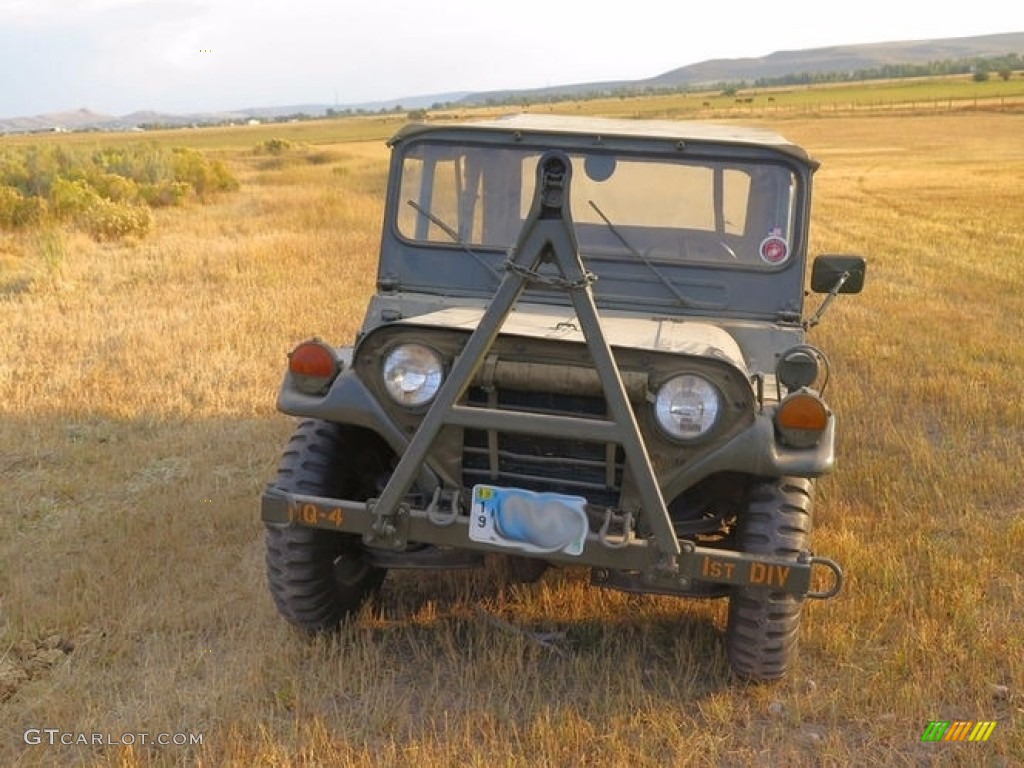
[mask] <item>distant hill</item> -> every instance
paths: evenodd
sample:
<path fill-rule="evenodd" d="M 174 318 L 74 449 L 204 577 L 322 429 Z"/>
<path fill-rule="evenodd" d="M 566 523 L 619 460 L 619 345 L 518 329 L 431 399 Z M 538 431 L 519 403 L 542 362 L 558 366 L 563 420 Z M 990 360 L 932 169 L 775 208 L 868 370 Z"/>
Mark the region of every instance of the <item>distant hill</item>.
<path fill-rule="evenodd" d="M 1011 52 L 1024 53 L 1024 32 L 983 36 L 828 47 L 799 51 L 779 51 L 764 57 L 713 60 L 673 70 L 642 82 L 652 86 L 673 86 L 736 81 L 809 73 L 851 72 L 893 64 L 921 64 L 945 60 L 1004 55 Z"/>
<path fill-rule="evenodd" d="M 1024 55 L 1024 32 L 982 36 L 839 46 L 793 51 L 779 51 L 762 57 L 710 60 L 682 67 L 645 79 L 570 84 L 537 89 L 423 95 L 385 101 L 342 105 L 309 104 L 178 115 L 145 111 L 119 117 L 94 113 L 87 109 L 0 120 L 0 134 L 69 130 L 134 130 L 141 126 L 174 126 L 281 119 L 292 115 L 323 116 L 333 111 L 360 110 L 371 112 L 398 108 L 411 109 L 427 108 L 437 104 L 477 105 L 515 100 L 541 100 L 556 97 L 572 98 L 597 93 L 692 87 L 805 74 L 847 73 L 900 64 L 925 64 L 941 61 L 1003 56 L 1012 53 Z"/>
<path fill-rule="evenodd" d="M 368 112 L 388 111 L 397 108 L 410 109 L 427 108 L 435 104 L 456 102 L 467 96 L 465 91 L 347 105 L 310 104 L 247 108 L 238 110 L 177 114 L 149 111 L 138 111 L 122 116 L 103 115 L 84 108 L 72 111 L 50 113 L 28 117 L 0 118 L 0 135 L 7 133 L 53 132 L 86 130 L 103 131 L 128 131 L 146 127 L 178 127 L 230 123 L 245 123 L 252 120 L 279 120 L 293 116 L 324 117 L 332 111 L 361 110 Z"/>
<path fill-rule="evenodd" d="M 29 117 L 19 117 L 0 120 L 0 133 L 14 133 L 65 130 L 80 130 L 115 119 L 113 116 L 100 114 L 84 108 L 77 110 L 51 113 Z"/>
<path fill-rule="evenodd" d="M 938 61 L 1000 56 L 1010 53 L 1024 54 L 1024 32 L 970 37 L 839 46 L 793 51 L 779 51 L 763 57 L 709 60 L 675 69 L 648 79 L 596 82 L 556 86 L 538 89 L 494 91 L 467 95 L 461 102 L 467 105 L 501 102 L 518 97 L 543 99 L 555 96 L 571 97 L 592 93 L 659 88 L 696 87 L 721 83 L 747 81 L 807 73 L 843 73 L 895 64 L 923 64 Z"/>

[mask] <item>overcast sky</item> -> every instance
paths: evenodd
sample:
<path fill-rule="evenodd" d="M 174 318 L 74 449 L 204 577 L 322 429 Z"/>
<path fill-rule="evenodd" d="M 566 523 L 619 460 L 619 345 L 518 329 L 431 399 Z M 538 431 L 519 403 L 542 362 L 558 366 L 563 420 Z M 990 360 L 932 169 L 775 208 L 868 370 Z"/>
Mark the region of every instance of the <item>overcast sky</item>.
<path fill-rule="evenodd" d="M 1024 2 L 1001 8 L 938 0 L 923 5 L 892 0 L 863 0 L 841 4 L 812 0 L 465 0 L 37 0 L 0 0 L 0 118 L 82 108 L 118 115 L 147 109 L 177 113 L 250 107 L 308 104 L 347 104 L 450 92 L 539 87 L 589 81 L 645 78 L 705 59 L 759 56 L 778 51 L 837 45 L 1024 31 Z"/>

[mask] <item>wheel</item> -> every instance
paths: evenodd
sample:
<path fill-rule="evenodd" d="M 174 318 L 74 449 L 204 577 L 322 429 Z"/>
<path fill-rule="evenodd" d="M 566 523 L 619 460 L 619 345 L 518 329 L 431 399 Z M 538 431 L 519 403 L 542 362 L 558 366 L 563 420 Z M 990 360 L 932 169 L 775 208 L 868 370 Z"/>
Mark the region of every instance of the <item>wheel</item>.
<path fill-rule="evenodd" d="M 266 566 L 269 589 L 278 610 L 291 624 L 311 632 L 334 630 L 347 617 L 356 611 L 383 581 L 386 570 L 364 563 L 359 536 L 306 527 L 268 524 L 266 528 Z M 368 449 L 360 433 L 329 422 L 309 420 L 298 426 L 283 454 L 275 485 L 285 491 L 350 499 L 368 499 L 374 489 L 368 484 L 378 476 L 372 465 L 380 463 L 380 453 Z"/>
<path fill-rule="evenodd" d="M 739 676 L 752 681 L 769 681 L 784 677 L 796 656 L 803 598 L 787 593 L 765 589 L 735 587 L 731 593 L 725 637 L 725 650 L 730 665 Z M 813 500 L 813 481 L 805 478 L 781 478 L 752 487 L 746 511 L 737 522 L 737 544 L 739 549 L 752 554 L 767 555 L 795 560 L 807 546 L 810 531 Z"/>

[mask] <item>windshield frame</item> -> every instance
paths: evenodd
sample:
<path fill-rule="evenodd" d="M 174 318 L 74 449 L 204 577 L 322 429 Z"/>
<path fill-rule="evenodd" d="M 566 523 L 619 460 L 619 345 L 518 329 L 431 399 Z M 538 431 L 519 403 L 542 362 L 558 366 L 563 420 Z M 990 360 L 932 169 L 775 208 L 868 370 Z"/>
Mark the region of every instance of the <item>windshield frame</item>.
<path fill-rule="evenodd" d="M 583 258 L 595 264 L 636 259 L 640 252 L 654 264 L 763 272 L 787 270 L 804 250 L 801 201 L 807 196 L 804 179 L 788 157 L 737 157 L 735 151 L 703 154 L 632 151 L 628 153 L 604 147 L 573 146 L 565 149 L 573 161 L 572 204 L 573 221 Z M 549 146 L 545 143 L 524 141 L 510 147 L 482 141 L 446 141 L 427 136 L 410 141 L 402 149 L 395 186 L 398 191 L 398 205 L 391 208 L 388 224 L 397 240 L 427 250 L 438 248 L 503 253 L 513 245 L 532 201 L 533 164 Z M 592 159 L 616 165 L 615 172 L 650 169 L 665 174 L 702 174 L 714 180 L 690 205 L 702 206 L 703 222 L 634 222 L 599 197 L 604 179 L 587 178 L 582 170 Z M 473 222 L 486 190 L 485 166 L 470 169 L 474 189 L 467 194 L 449 189 L 447 205 L 435 205 L 426 184 L 433 184 L 439 161 L 452 163 L 455 158 L 486 158 L 488 153 L 501 154 L 507 168 L 509 156 L 518 156 L 521 168 L 517 178 L 511 180 L 511 195 L 519 198 L 505 204 L 518 207 L 518 219 L 506 215 L 504 239 L 487 242 L 481 232 L 481 221 Z M 622 182 L 615 192 L 621 201 L 646 188 L 638 180 Z M 426 170 L 411 181 L 421 187 L 419 197 L 410 196 L 409 165 L 419 159 Z M 739 187 L 729 176 L 746 177 L 747 189 L 727 197 L 727 182 Z M 635 205 L 639 211 L 646 204 L 671 199 L 671 195 L 659 190 Z M 723 210 L 728 203 L 745 219 L 738 231 Z M 680 204 L 662 213 L 679 216 L 688 215 L 688 208 Z M 786 211 L 751 213 L 775 202 Z M 760 228 L 749 219 L 757 214 L 768 219 Z M 450 169 L 458 175 L 467 171 L 455 162 Z M 428 169 L 425 150 L 435 150 Z M 768 194 L 773 184 L 779 193 Z M 737 201 L 746 203 L 737 211 Z"/>
<path fill-rule="evenodd" d="M 753 269 L 735 265 L 699 263 L 689 264 L 657 262 L 657 266 L 678 290 L 671 290 L 639 259 L 624 250 L 616 256 L 582 253 L 585 267 L 599 276 L 592 289 L 599 308 L 660 316 L 702 316 L 788 323 L 801 315 L 805 297 L 804 277 L 813 175 L 819 165 L 798 147 L 776 136 L 774 142 L 745 141 L 705 140 L 639 135 L 644 121 L 629 121 L 637 126 L 627 135 L 548 131 L 521 131 L 489 125 L 455 124 L 412 125 L 391 140 L 392 153 L 382 233 L 377 289 L 383 293 L 419 293 L 447 303 L 490 298 L 503 278 L 508 254 L 504 249 L 469 246 L 451 240 L 423 243 L 401 236 L 396 220 L 401 207 L 413 212 L 401 190 L 402 165 L 408 151 L 423 141 L 455 148 L 468 146 L 491 149 L 523 148 L 538 152 L 556 148 L 571 153 L 600 150 L 617 156 L 688 157 L 726 162 L 779 164 L 794 174 L 794 216 L 788 260 L 775 270 Z M 545 304 L 567 304 L 565 295 L 528 286 L 524 300 Z M 677 292 L 695 300 L 689 309 L 678 300 Z M 711 127 L 699 126 L 711 136 Z"/>

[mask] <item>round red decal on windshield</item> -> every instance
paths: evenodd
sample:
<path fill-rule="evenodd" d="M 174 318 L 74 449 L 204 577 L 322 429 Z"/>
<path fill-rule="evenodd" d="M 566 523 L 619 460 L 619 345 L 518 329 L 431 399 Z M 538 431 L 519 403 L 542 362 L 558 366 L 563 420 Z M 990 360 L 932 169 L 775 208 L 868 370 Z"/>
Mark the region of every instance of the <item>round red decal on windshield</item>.
<path fill-rule="evenodd" d="M 771 235 L 762 241 L 759 251 L 761 259 L 768 264 L 776 265 L 784 263 L 789 258 L 789 253 L 788 244 L 784 238 L 776 235 Z"/>

